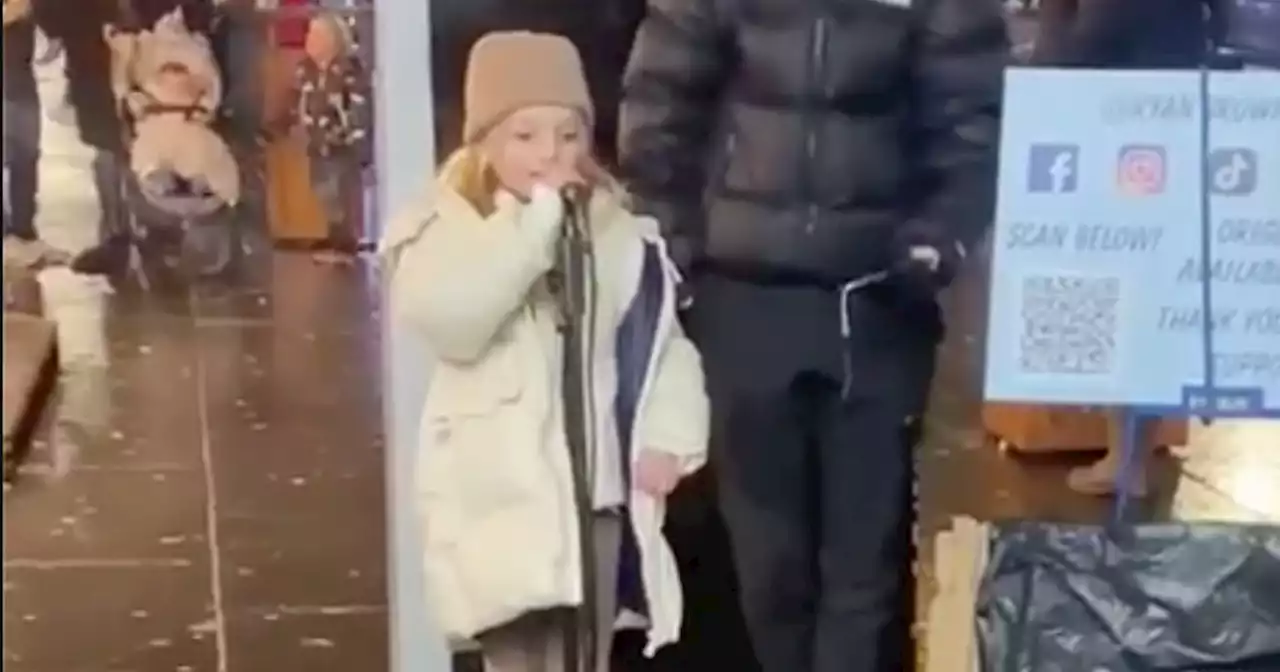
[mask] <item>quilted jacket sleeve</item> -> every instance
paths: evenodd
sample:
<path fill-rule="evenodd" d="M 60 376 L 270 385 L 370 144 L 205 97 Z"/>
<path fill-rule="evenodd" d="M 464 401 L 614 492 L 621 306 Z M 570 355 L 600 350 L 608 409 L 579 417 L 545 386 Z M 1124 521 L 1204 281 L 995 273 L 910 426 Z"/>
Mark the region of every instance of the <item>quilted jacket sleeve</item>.
<path fill-rule="evenodd" d="M 686 476 L 700 469 L 706 463 L 709 438 L 709 402 L 705 390 L 704 377 L 700 355 L 693 343 L 685 336 L 677 321 L 673 319 L 673 329 L 661 352 L 641 426 L 641 438 L 645 447 L 679 456 Z"/>
<path fill-rule="evenodd" d="M 437 357 L 461 365 L 477 362 L 486 352 L 500 328 L 521 308 L 533 283 L 553 267 L 554 260 L 545 247 L 516 225 L 513 217 L 501 211 L 483 221 L 477 216 L 449 216 L 449 208 L 434 207 L 424 201 L 391 222 L 381 250 L 390 276 L 390 305 L 392 313 L 423 334 Z"/>
<path fill-rule="evenodd" d="M 1010 61 L 1009 39 L 1000 0 L 917 0 L 921 24 L 916 40 L 914 70 L 916 115 L 915 123 L 924 198 L 920 210 L 915 215 L 918 220 L 944 228 L 950 237 L 971 249 L 984 235 L 994 215 L 998 134 L 1004 68 Z"/>
<path fill-rule="evenodd" d="M 639 28 L 624 76 L 618 135 L 620 166 L 640 212 L 655 216 L 662 226 L 676 264 L 686 273 L 701 252 L 704 226 L 701 204 L 712 124 L 724 74 L 727 32 L 717 9 L 717 0 L 648 0 L 647 14 Z"/>
<path fill-rule="evenodd" d="M 1042 23 L 1041 30 L 1051 38 L 1033 54 L 1033 63 L 1039 65 L 1104 68 L 1121 67 L 1196 67 L 1206 55 L 1206 42 L 1220 39 L 1226 27 L 1222 0 L 1190 0 L 1170 3 L 1165 0 L 1077 0 L 1067 3 L 1059 1 L 1048 6 L 1055 10 L 1048 25 Z"/>

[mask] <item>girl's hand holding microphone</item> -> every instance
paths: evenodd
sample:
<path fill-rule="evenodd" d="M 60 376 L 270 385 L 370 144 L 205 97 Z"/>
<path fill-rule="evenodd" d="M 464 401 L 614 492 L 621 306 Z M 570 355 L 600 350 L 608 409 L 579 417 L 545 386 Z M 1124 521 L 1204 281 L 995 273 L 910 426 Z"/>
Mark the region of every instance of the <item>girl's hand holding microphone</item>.
<path fill-rule="evenodd" d="M 542 258 L 548 269 L 554 264 L 557 247 L 564 222 L 564 204 L 559 192 L 547 186 L 539 184 L 531 188 L 527 199 L 522 202 L 520 198 L 505 190 L 498 193 L 495 198 L 497 211 L 511 213 L 516 226 L 527 240 L 531 242 L 541 254 Z"/>
<path fill-rule="evenodd" d="M 566 213 L 563 192 L 566 187 L 583 183 L 577 173 L 566 171 L 555 175 L 541 178 L 530 187 L 527 197 L 522 204 L 516 196 L 504 191 L 499 195 L 498 208 L 516 210 L 516 223 L 528 236 L 539 244 L 549 260 L 554 260 Z"/>

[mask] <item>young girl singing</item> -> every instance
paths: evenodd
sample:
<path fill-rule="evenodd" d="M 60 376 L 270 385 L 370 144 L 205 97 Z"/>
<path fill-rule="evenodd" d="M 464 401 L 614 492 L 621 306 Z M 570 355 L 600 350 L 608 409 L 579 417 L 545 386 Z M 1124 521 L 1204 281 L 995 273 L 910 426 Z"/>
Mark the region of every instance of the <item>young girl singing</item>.
<path fill-rule="evenodd" d="M 392 311 L 423 334 L 436 359 L 423 417 L 418 491 L 429 596 L 449 637 L 478 639 L 490 672 L 558 672 L 565 669 L 565 611 L 592 595 L 596 659 L 584 668 L 607 672 L 611 638 L 620 616 L 639 616 L 648 627 L 648 655 L 679 637 L 683 601 L 674 559 L 661 534 L 666 498 L 680 480 L 704 464 L 708 436 L 708 408 L 699 356 L 675 319 L 675 274 L 653 220 L 628 213 L 620 187 L 591 156 L 592 106 L 578 53 L 565 38 L 533 33 L 493 33 L 482 38 L 471 51 L 466 79 L 464 145 L 443 167 L 436 186 L 416 211 L 391 223 L 382 248 L 390 269 Z M 561 392 L 562 340 L 552 272 L 565 213 L 560 190 L 571 183 L 588 189 L 587 217 L 594 255 L 594 290 L 589 293 L 585 360 L 591 511 L 576 507 Z M 588 515 L 594 548 L 581 557 L 578 515 Z M 595 580 L 583 587 L 584 562 Z"/>

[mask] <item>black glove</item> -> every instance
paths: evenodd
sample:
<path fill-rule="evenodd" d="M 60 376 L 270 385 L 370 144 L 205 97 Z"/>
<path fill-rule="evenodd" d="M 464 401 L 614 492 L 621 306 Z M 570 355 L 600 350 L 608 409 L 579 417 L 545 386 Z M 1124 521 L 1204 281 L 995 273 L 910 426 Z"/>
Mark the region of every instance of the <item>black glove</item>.
<path fill-rule="evenodd" d="M 890 271 L 892 280 L 911 296 L 923 300 L 932 300 L 939 291 L 947 287 L 956 278 L 968 252 L 959 241 L 942 227 L 928 222 L 913 221 L 907 223 L 896 232 L 892 242 Z"/>

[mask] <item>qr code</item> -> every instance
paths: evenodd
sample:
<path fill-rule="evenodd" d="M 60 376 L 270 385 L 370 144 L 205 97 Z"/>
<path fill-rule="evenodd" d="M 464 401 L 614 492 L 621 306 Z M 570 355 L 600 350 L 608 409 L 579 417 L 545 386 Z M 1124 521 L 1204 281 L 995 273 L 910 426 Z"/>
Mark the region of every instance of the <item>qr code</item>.
<path fill-rule="evenodd" d="M 1120 281 L 1117 277 L 1055 276 L 1030 276 L 1023 279 L 1021 312 L 1020 365 L 1023 372 L 1043 374 L 1105 375 L 1113 372 L 1118 328 L 1118 308 L 1120 297 Z"/>

